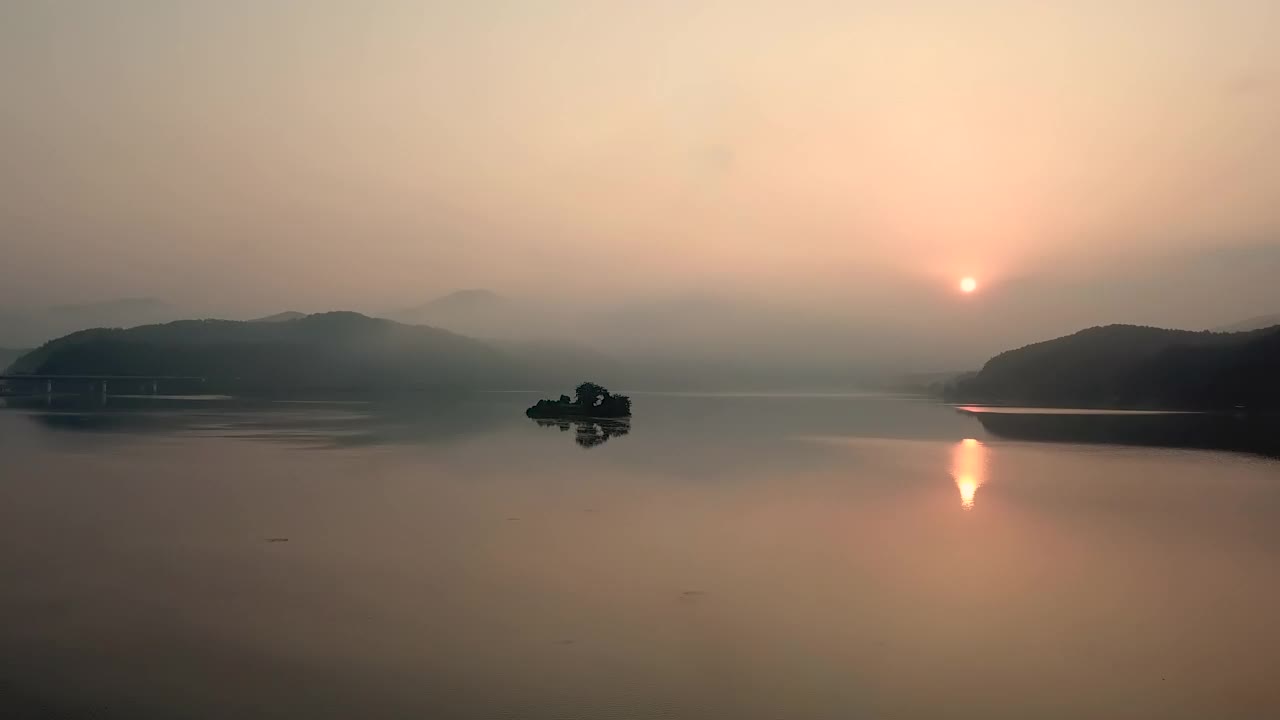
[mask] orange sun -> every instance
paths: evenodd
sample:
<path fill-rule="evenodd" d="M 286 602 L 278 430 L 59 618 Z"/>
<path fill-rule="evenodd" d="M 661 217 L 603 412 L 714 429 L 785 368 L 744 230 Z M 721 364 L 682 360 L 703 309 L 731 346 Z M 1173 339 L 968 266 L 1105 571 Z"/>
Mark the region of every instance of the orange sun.
<path fill-rule="evenodd" d="M 967 294 L 976 291 L 978 284 L 975 278 L 971 277 L 965 277 L 959 282 L 959 287 L 961 291 Z"/>

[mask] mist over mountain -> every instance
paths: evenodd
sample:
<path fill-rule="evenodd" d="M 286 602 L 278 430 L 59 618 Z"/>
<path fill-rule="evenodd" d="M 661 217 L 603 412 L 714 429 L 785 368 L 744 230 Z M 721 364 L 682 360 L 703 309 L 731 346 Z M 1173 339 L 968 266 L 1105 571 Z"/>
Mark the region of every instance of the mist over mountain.
<path fill-rule="evenodd" d="M 532 340 L 545 339 L 552 330 L 549 310 L 531 302 L 518 302 L 489 289 L 464 289 L 451 292 L 419 305 L 385 313 L 385 317 L 402 323 L 434 326 L 478 338 Z"/>
<path fill-rule="evenodd" d="M 250 322 L 263 322 L 267 323 L 284 322 L 306 318 L 308 314 L 295 311 L 284 311 L 266 316 L 252 319 Z"/>
<path fill-rule="evenodd" d="M 523 389 L 539 389 L 571 386 L 586 378 L 601 378 L 613 383 L 625 383 L 629 381 L 647 382 L 648 378 L 639 377 L 633 372 L 634 366 L 626 358 L 597 351 L 590 347 L 563 340 L 486 340 L 487 344 L 503 352 L 517 362 L 525 376 L 537 382 Z"/>
<path fill-rule="evenodd" d="M 1258 316 L 1234 323 L 1213 328 L 1210 329 L 1215 332 L 1225 332 L 1229 333 L 1238 332 L 1244 332 L 1266 328 L 1280 325 L 1280 313 Z"/>
<path fill-rule="evenodd" d="M 509 348 L 539 348 L 538 356 L 572 358 L 580 365 L 605 364 L 618 371 L 630 387 L 763 387 L 780 388 L 851 387 L 901 364 L 909 348 L 902 335 L 827 313 L 823 316 L 755 299 L 705 292 L 636 299 L 597 295 L 558 301 L 539 296 L 514 297 L 483 289 L 453 292 L 418 307 L 386 314 L 397 321 L 442 327 Z"/>
<path fill-rule="evenodd" d="M 568 382 L 577 370 L 607 374 L 621 388 L 726 389 L 843 389 L 896 384 L 904 376 L 977 369 L 995 354 L 1088 327 L 1117 323 L 1193 329 L 1206 327 L 1240 330 L 1266 325 L 1272 316 L 1238 321 L 1280 304 L 1280 285 L 1265 279 L 1280 274 L 1280 250 L 1263 245 L 1177 254 L 1085 272 L 1066 264 L 1056 272 L 991 278 L 969 297 L 931 279 L 857 275 L 847 293 L 818 288 L 803 292 L 762 287 L 748 293 L 711 285 L 692 291 L 655 289 L 645 293 L 564 293 L 558 284 L 539 291 L 497 290 L 482 287 L 444 292 L 422 303 L 390 311 L 365 311 L 407 324 L 436 327 L 480 340 L 549 374 L 559 366 Z M 261 322 L 285 322 L 305 317 L 304 312 L 267 307 L 241 311 L 187 310 L 160 300 L 140 298 L 21 311 L 10 306 L 0 319 L 0 346 L 33 346 L 70 332 L 97 327 L 126 327 L 175 319 L 207 317 L 249 317 Z M 1224 293 L 1228 277 L 1244 279 Z"/>
<path fill-rule="evenodd" d="M 546 291 L 508 289 L 452 293 L 425 305 L 416 316 L 394 315 L 398 319 L 434 324 L 478 337 L 570 341 L 656 368 L 686 366 L 691 377 L 700 365 L 736 370 L 763 383 L 825 384 L 867 377 L 976 368 L 998 352 L 1091 327 L 1118 323 L 1182 329 L 1220 328 L 1280 306 L 1280 284 L 1270 279 L 1280 275 L 1280 245 L 1262 242 L 1153 253 L 1135 251 L 1101 266 L 1069 254 L 1039 268 L 1008 268 L 981 280 L 980 291 L 960 298 L 952 279 L 923 274 L 856 270 L 837 288 L 821 277 L 809 288 L 768 284 L 748 288 L 710 278 L 700 289 L 673 288 L 636 293 L 563 292 L 577 281 L 571 276 L 547 285 Z"/>
<path fill-rule="evenodd" d="M 54 305 L 46 307 L 28 308 L 13 306 L 0 308 L 0 345 L 30 347 L 78 330 L 101 327 L 130 327 L 179 319 L 184 316 L 181 310 L 157 298 L 121 298 L 98 302 Z"/>

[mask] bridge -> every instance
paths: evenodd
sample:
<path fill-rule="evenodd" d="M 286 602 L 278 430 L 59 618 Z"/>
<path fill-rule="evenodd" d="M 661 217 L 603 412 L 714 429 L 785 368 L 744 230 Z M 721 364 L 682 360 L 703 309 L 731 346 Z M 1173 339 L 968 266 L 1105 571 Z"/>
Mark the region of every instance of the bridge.
<path fill-rule="evenodd" d="M 166 381 L 193 383 L 203 383 L 206 378 L 191 376 L 140 375 L 84 375 L 62 374 L 0 374 L 0 382 L 45 382 L 45 394 L 53 394 L 55 382 L 86 384 L 92 389 L 100 386 L 102 395 L 108 394 L 108 382 L 137 383 L 144 388 L 149 382 L 151 394 L 158 394 L 159 382 Z"/>

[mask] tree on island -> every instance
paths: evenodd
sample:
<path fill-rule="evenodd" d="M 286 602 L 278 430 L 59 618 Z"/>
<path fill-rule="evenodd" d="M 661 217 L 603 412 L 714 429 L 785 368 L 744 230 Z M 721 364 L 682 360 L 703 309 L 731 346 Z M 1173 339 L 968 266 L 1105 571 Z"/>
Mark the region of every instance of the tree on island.
<path fill-rule="evenodd" d="M 561 395 L 559 401 L 543 399 L 525 412 L 529 417 L 552 417 L 577 416 L 618 418 L 631 416 L 631 399 L 624 395 L 614 395 L 601 385 L 591 382 L 584 382 L 575 388 L 575 399 L 571 402 L 567 396 Z"/>
<path fill-rule="evenodd" d="M 594 407 L 605 398 L 611 397 L 609 391 L 603 387 L 593 382 L 584 382 L 575 388 L 576 403 L 585 407 Z"/>

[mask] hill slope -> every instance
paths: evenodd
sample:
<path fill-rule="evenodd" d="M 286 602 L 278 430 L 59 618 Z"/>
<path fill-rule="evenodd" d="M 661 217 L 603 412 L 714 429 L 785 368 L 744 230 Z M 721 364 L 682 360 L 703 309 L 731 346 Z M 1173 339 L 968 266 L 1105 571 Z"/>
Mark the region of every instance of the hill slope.
<path fill-rule="evenodd" d="M 1280 408 L 1280 378 L 1274 370 L 1280 366 L 1280 327 L 1229 334 L 1116 325 L 1092 328 L 1067 336 L 1002 353 L 991 359 L 976 376 L 958 383 L 946 393 L 950 401 L 1014 405 L 1096 408 L 1139 408 L 1224 409 L 1242 406 L 1253 408 Z"/>
<path fill-rule="evenodd" d="M 0 372 L 4 371 L 16 360 L 29 351 L 23 350 L 7 348 L 0 348 Z"/>
<path fill-rule="evenodd" d="M 509 356 L 478 341 L 435 328 L 405 325 L 348 312 L 336 312 L 309 316 L 286 322 L 248 322 L 217 320 L 191 320 L 126 329 L 100 329 L 77 332 L 48 343 L 20 358 L 12 368 L 17 373 L 50 374 L 166 375 L 205 376 L 209 387 L 264 390 L 315 389 L 495 388 L 526 384 L 531 380 Z"/>

